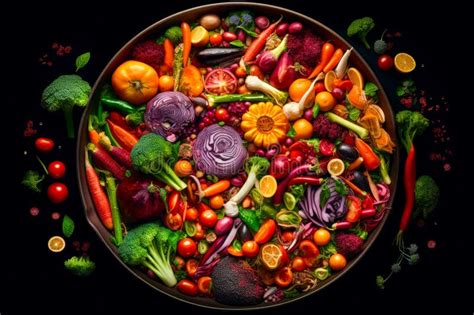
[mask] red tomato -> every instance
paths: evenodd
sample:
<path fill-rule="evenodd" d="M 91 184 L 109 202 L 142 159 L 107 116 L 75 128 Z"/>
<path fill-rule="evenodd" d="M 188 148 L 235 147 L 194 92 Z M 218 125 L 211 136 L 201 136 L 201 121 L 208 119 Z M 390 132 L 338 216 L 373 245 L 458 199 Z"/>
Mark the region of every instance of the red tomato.
<path fill-rule="evenodd" d="M 197 248 L 196 242 L 193 239 L 189 238 L 184 238 L 179 241 L 177 247 L 177 251 L 180 256 L 185 258 L 193 256 L 196 252 Z"/>
<path fill-rule="evenodd" d="M 218 121 L 228 122 L 230 118 L 230 115 L 227 109 L 220 107 L 222 108 L 217 109 L 215 113 L 215 116 Z"/>
<path fill-rule="evenodd" d="M 281 237 L 282 241 L 286 244 L 290 243 L 294 240 L 295 234 L 295 232 L 293 231 L 284 231 Z"/>
<path fill-rule="evenodd" d="M 259 252 L 259 245 L 254 241 L 246 241 L 242 246 L 242 252 L 245 257 L 252 258 L 257 256 Z"/>
<path fill-rule="evenodd" d="M 324 84 L 325 83 L 319 82 L 317 83 L 316 83 L 314 87 L 315 93 L 316 94 L 323 91 L 326 91 Z"/>
<path fill-rule="evenodd" d="M 204 238 L 205 234 L 205 232 L 200 222 L 195 222 L 196 229 L 196 233 L 193 237 L 194 240 L 198 241 Z"/>
<path fill-rule="evenodd" d="M 36 149 L 41 152 L 49 152 L 54 148 L 55 144 L 53 140 L 48 138 L 41 137 L 36 139 L 35 144 Z"/>
<path fill-rule="evenodd" d="M 165 225 L 170 229 L 174 231 L 175 231 L 181 228 L 183 223 L 183 221 L 182 217 L 180 213 L 175 213 L 169 212 L 165 217 Z"/>
<path fill-rule="evenodd" d="M 335 80 L 334 82 L 334 86 L 335 88 L 339 88 L 342 90 L 347 92 L 351 90 L 353 86 L 353 85 L 352 81 L 348 80 Z"/>
<path fill-rule="evenodd" d="M 212 278 L 208 276 L 204 276 L 200 278 L 197 280 L 199 292 L 200 293 L 204 295 L 209 295 L 211 290 L 212 284 Z"/>
<path fill-rule="evenodd" d="M 213 33 L 210 37 L 209 42 L 210 40 L 211 45 L 215 46 L 219 46 L 222 42 L 223 39 L 221 34 L 217 33 Z"/>
<path fill-rule="evenodd" d="M 168 206 L 169 212 L 173 212 L 174 213 L 178 212 L 181 213 L 184 206 L 180 193 L 176 191 L 173 191 L 168 197 Z"/>
<path fill-rule="evenodd" d="M 65 164 L 59 161 L 52 161 L 48 166 L 48 171 L 49 175 L 53 178 L 58 179 L 64 176 L 66 171 L 66 167 Z"/>
<path fill-rule="evenodd" d="M 291 266 L 291 268 L 295 271 L 300 272 L 306 269 L 307 267 L 305 262 L 303 258 L 299 256 L 295 256 L 293 259 Z"/>
<path fill-rule="evenodd" d="M 305 154 L 302 152 L 298 150 L 292 150 L 291 152 L 290 150 L 289 158 L 292 160 L 300 161 L 300 162 L 305 158 Z"/>
<path fill-rule="evenodd" d="M 67 199 L 68 197 L 68 188 L 62 183 L 57 182 L 52 184 L 48 187 L 47 193 L 48 197 L 52 203 L 57 204 L 61 203 Z"/>
<path fill-rule="evenodd" d="M 186 263 L 186 271 L 188 275 L 188 276 L 193 277 L 195 274 L 197 270 L 199 263 L 196 259 L 189 259 Z"/>
<path fill-rule="evenodd" d="M 378 59 L 377 63 L 379 68 L 382 70 L 386 71 L 390 70 L 393 66 L 394 65 L 394 61 L 392 57 L 388 55 L 381 55 Z"/>
<path fill-rule="evenodd" d="M 218 95 L 231 94 L 235 92 L 238 86 L 238 81 L 234 74 L 227 70 L 221 68 L 217 68 L 208 74 L 205 79 L 205 88 L 207 92 Z"/>
<path fill-rule="evenodd" d="M 319 146 L 319 150 L 322 155 L 325 156 L 333 156 L 335 152 L 335 145 L 330 141 L 326 139 L 321 139 Z"/>
<path fill-rule="evenodd" d="M 262 80 L 264 79 L 264 75 L 260 68 L 256 65 L 252 65 L 250 68 L 250 75 L 256 76 L 260 78 Z"/>
<path fill-rule="evenodd" d="M 299 250 L 299 252 L 307 266 L 312 267 L 317 263 L 320 252 L 316 245 L 311 241 L 309 240 L 305 240 L 300 243 Z"/>
<path fill-rule="evenodd" d="M 362 201 L 358 198 L 354 196 L 347 196 L 348 209 L 346 215 L 345 220 L 348 222 L 354 223 L 358 221 L 360 217 L 362 210 Z"/>
<path fill-rule="evenodd" d="M 263 244 L 268 242 L 273 236 L 276 230 L 277 225 L 273 219 L 269 219 L 263 223 L 257 232 L 254 236 L 254 240 L 259 244 Z"/>
<path fill-rule="evenodd" d="M 193 281 L 186 279 L 185 279 L 178 282 L 177 287 L 178 291 L 179 291 L 184 294 L 191 296 L 196 296 L 198 293 L 198 286 Z"/>
<path fill-rule="evenodd" d="M 241 67 L 238 67 L 235 71 L 236 76 L 240 78 L 246 77 L 247 73 L 246 74 L 246 69 Z"/>
<path fill-rule="evenodd" d="M 275 279 L 276 284 L 280 287 L 287 287 L 292 283 L 293 279 L 293 273 L 289 267 L 284 267 L 286 268 L 283 268 L 277 272 Z"/>
<path fill-rule="evenodd" d="M 204 210 L 200 215 L 199 220 L 203 226 L 209 228 L 213 228 L 218 220 L 217 215 L 213 210 Z"/>
<path fill-rule="evenodd" d="M 185 267 L 185 263 L 184 259 L 178 256 L 175 256 L 173 263 L 178 271 L 179 270 L 180 270 L 184 268 Z"/>
<path fill-rule="evenodd" d="M 195 221 L 198 217 L 198 211 L 193 207 L 186 209 L 186 221 Z"/>

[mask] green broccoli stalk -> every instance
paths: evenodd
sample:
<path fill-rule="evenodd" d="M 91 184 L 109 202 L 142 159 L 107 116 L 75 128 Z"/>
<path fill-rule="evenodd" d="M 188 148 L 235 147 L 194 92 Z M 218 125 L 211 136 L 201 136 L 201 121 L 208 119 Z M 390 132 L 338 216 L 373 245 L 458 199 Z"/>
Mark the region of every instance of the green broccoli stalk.
<path fill-rule="evenodd" d="M 382 179 L 382 180 L 385 184 L 390 185 L 391 183 L 391 179 L 389 173 L 389 167 L 388 163 L 383 154 L 378 154 L 380 161 L 380 175 Z"/>
<path fill-rule="evenodd" d="M 356 124 L 337 115 L 331 112 L 329 112 L 325 114 L 328 117 L 329 121 L 335 123 L 344 127 L 352 131 L 358 135 L 361 139 L 366 139 L 369 135 L 369 134 L 368 130 Z"/>
<path fill-rule="evenodd" d="M 414 218 L 418 217 L 422 215 L 424 219 L 428 219 L 438 203 L 440 191 L 438 186 L 432 177 L 425 175 L 419 177 L 416 182 L 415 189 L 415 207 Z"/>
<path fill-rule="evenodd" d="M 168 288 L 176 285 L 177 281 L 171 265 L 171 256 L 175 253 L 178 241 L 184 236 L 181 232 L 174 232 L 166 228 L 153 223 L 148 223 L 139 226 L 129 231 L 124 239 L 123 243 L 119 247 L 118 251 L 121 258 L 127 265 L 134 266 L 142 266 L 148 268 L 158 276 Z"/>
<path fill-rule="evenodd" d="M 214 107 L 215 105 L 220 103 L 239 102 L 247 102 L 245 101 L 254 102 L 264 102 L 269 101 L 272 99 L 264 94 L 253 93 L 251 94 L 232 94 L 218 95 L 206 94 L 207 101 L 210 107 Z"/>
<path fill-rule="evenodd" d="M 64 262 L 64 264 L 65 268 L 75 275 L 83 277 L 88 276 L 95 270 L 95 262 L 91 261 L 89 257 L 79 257 L 73 256 Z"/>
<path fill-rule="evenodd" d="M 178 191 L 184 190 L 187 186 L 175 173 L 168 163 L 173 163 L 177 158 L 177 149 L 173 146 L 175 146 L 160 136 L 152 133 L 140 137 L 140 139 L 131 151 L 131 158 L 134 168 L 145 174 L 153 175 L 162 182 L 170 186 Z"/>
<path fill-rule="evenodd" d="M 349 26 L 347 30 L 347 36 L 352 37 L 356 36 L 356 37 L 360 39 L 367 49 L 370 49 L 370 46 L 366 38 L 367 35 L 375 26 L 374 20 L 370 17 L 365 17 L 363 18 L 354 20 Z"/>
<path fill-rule="evenodd" d="M 54 112 L 59 110 L 63 110 L 66 120 L 67 134 L 69 138 L 74 138 L 73 111 L 74 106 L 85 107 L 88 101 L 91 90 L 90 84 L 77 75 L 61 75 L 45 88 L 42 94 L 41 106 L 50 112 Z"/>
<path fill-rule="evenodd" d="M 236 217 L 239 213 L 238 206 L 250 192 L 255 185 L 258 178 L 265 174 L 270 166 L 270 162 L 265 158 L 254 156 L 246 161 L 245 165 L 245 169 L 248 176 L 246 181 L 237 194 L 235 195 L 224 205 L 225 213 L 227 216 Z"/>
<path fill-rule="evenodd" d="M 22 180 L 21 184 L 28 188 L 29 189 L 35 192 L 41 192 L 41 184 L 45 177 L 44 175 L 40 175 L 37 171 L 29 170 L 25 173 L 25 174 Z"/>
<path fill-rule="evenodd" d="M 426 130 L 429 125 L 429 120 L 420 113 L 415 111 L 405 110 L 396 113 L 396 121 L 400 138 L 402 143 L 407 151 L 409 153 L 414 137 L 422 134 Z"/>

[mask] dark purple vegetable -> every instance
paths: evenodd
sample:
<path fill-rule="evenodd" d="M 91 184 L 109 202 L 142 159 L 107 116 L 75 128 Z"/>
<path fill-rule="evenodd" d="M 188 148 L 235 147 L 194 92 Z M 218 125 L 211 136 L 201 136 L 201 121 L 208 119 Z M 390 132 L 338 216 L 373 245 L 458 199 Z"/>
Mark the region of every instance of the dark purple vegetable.
<path fill-rule="evenodd" d="M 269 19 L 265 16 L 259 16 L 255 18 L 255 25 L 261 30 L 263 30 L 269 27 L 270 23 Z"/>
<path fill-rule="evenodd" d="M 125 222 L 130 223 L 152 219 L 157 217 L 164 211 L 165 206 L 160 195 L 160 189 L 164 187 L 160 182 L 134 175 L 135 176 L 127 177 L 117 186 L 117 194 L 118 204 L 121 211 L 122 217 Z"/>
<path fill-rule="evenodd" d="M 158 94 L 148 102 L 144 117 L 145 123 L 148 129 L 155 133 L 160 135 L 170 142 L 176 141 L 187 128 L 194 122 L 195 116 L 194 106 L 190 99 L 185 95 L 179 92 L 171 92 L 163 92 Z"/>
<path fill-rule="evenodd" d="M 288 38 L 286 35 L 285 37 L 277 47 L 272 50 L 268 50 L 264 51 L 258 56 L 256 61 L 258 66 L 259 66 L 262 71 L 268 73 L 272 71 L 277 66 L 278 60 L 280 56 L 286 48 L 287 38 Z"/>
<path fill-rule="evenodd" d="M 272 73 L 269 81 L 271 85 L 278 89 L 283 90 L 287 89 L 296 78 L 296 72 L 293 65 L 293 59 L 288 52 L 284 52 L 281 56 L 276 67 Z"/>
<path fill-rule="evenodd" d="M 352 181 L 352 183 L 353 183 L 362 190 L 365 191 L 370 191 L 369 183 L 367 177 L 362 174 L 362 173 L 358 171 L 354 171 L 353 175 L 354 177 Z"/>
<path fill-rule="evenodd" d="M 246 224 L 242 224 L 241 228 L 239 230 L 239 238 L 242 243 L 243 243 L 249 240 L 252 240 L 252 235 L 249 229 Z"/>
<path fill-rule="evenodd" d="M 241 56 L 244 52 L 244 50 L 240 48 L 209 48 L 199 51 L 196 56 L 201 64 L 211 66 L 223 63 L 232 60 Z"/>
<path fill-rule="evenodd" d="M 308 219 L 318 226 L 331 227 L 334 222 L 344 216 L 347 210 L 345 200 L 346 198 L 337 193 L 334 180 L 330 178 L 327 180 L 326 184 L 315 190 L 313 186 L 309 186 L 306 191 L 305 196 L 302 202 L 300 202 L 300 207 L 303 211 Z M 323 207 L 321 207 L 321 195 L 326 188 L 329 192 L 329 197 Z"/>
<path fill-rule="evenodd" d="M 359 156 L 359 154 L 357 150 L 352 146 L 345 143 L 341 143 L 337 148 L 337 154 L 338 154 L 340 158 L 350 163 L 356 160 Z"/>
<path fill-rule="evenodd" d="M 207 174 L 217 176 L 220 178 L 227 178 L 237 174 L 242 167 L 247 156 L 247 152 L 242 143 L 240 135 L 231 126 L 220 126 L 216 123 L 203 129 L 199 134 L 193 146 L 193 157 L 196 164 L 197 168 L 203 171 Z"/>
<path fill-rule="evenodd" d="M 227 217 L 227 216 L 217 221 L 217 222 L 214 229 L 217 236 L 223 235 L 230 231 L 233 225 L 233 220 L 231 217 Z"/>

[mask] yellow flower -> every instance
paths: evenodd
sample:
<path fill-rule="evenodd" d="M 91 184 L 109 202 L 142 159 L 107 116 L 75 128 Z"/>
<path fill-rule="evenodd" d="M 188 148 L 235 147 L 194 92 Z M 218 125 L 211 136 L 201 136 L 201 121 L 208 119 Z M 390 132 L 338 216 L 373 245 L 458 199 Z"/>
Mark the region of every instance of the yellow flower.
<path fill-rule="evenodd" d="M 257 146 L 265 148 L 272 144 L 277 143 L 285 139 L 289 125 L 287 118 L 282 109 L 282 107 L 275 105 L 270 102 L 265 103 L 261 101 L 260 103 L 251 105 L 246 113 L 242 116 L 241 129 L 245 132 L 244 136 L 245 140 L 252 142 Z"/>

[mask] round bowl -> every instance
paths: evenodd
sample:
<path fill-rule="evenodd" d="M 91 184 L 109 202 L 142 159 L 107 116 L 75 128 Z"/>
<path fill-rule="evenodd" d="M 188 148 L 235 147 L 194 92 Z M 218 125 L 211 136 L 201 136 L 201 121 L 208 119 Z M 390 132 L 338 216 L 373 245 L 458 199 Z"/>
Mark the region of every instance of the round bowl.
<path fill-rule="evenodd" d="M 292 299 L 285 299 L 280 302 L 272 304 L 262 304 L 250 306 L 231 306 L 220 304 L 213 299 L 200 297 L 192 297 L 182 294 L 173 288 L 169 288 L 158 281 L 151 279 L 143 272 L 125 265 L 118 256 L 117 250 L 111 241 L 111 234 L 102 224 L 95 209 L 87 186 L 84 167 L 85 159 L 84 148 L 88 141 L 87 124 L 88 117 L 94 105 L 99 100 L 101 87 L 110 80 L 111 75 L 117 66 L 126 60 L 135 44 L 163 31 L 170 26 L 178 24 L 183 20 L 192 21 L 207 13 L 220 13 L 235 9 L 241 9 L 245 8 L 266 15 L 282 15 L 290 20 L 298 20 L 314 29 L 324 38 L 331 38 L 339 48 L 346 49 L 351 47 L 344 39 L 332 30 L 318 21 L 299 13 L 283 8 L 265 4 L 242 2 L 231 2 L 206 5 L 193 8 L 174 14 L 155 23 L 138 34 L 122 47 L 108 63 L 94 84 L 88 105 L 83 114 L 80 126 L 77 145 L 77 170 L 81 197 L 84 207 L 87 220 L 114 257 L 132 274 L 157 291 L 180 301 L 208 308 L 231 310 L 258 309 L 273 307 L 309 297 L 334 282 L 340 277 L 350 271 L 353 266 L 362 258 L 379 234 L 387 220 L 388 210 L 386 211 L 383 219 L 365 242 L 362 252 L 348 263 L 347 267 L 343 271 L 335 273 L 331 277 L 319 284 L 312 290 Z M 371 69 L 355 49 L 350 56 L 350 64 L 360 69 L 367 80 L 374 82 L 379 88 L 379 104 L 386 115 L 385 127 L 392 138 L 396 140 L 394 116 L 388 99 L 381 84 Z M 391 188 L 391 197 L 386 209 L 390 209 L 395 193 L 398 175 L 399 156 L 397 150 L 393 153 L 391 175 L 392 181 Z"/>

